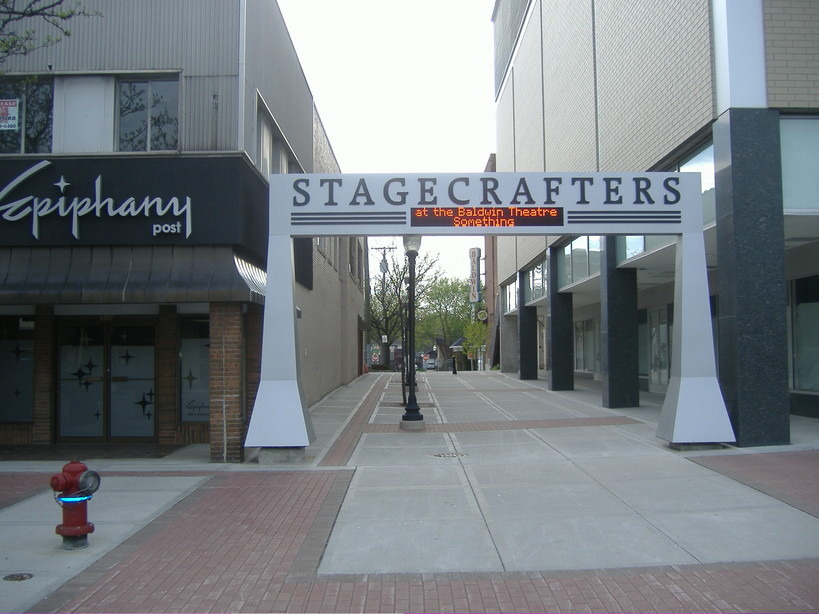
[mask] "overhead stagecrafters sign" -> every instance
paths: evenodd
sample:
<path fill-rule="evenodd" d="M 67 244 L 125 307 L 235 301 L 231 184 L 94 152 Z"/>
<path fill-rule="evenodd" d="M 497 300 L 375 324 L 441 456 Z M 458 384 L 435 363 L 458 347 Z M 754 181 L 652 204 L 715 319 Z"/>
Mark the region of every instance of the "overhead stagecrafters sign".
<path fill-rule="evenodd" d="M 699 173 L 485 173 L 481 174 L 393 174 L 271 175 L 268 272 L 261 380 L 245 443 L 247 447 L 287 448 L 308 446 L 315 438 L 308 410 L 304 403 L 299 374 L 293 285 L 291 236 L 490 235 L 676 235 L 675 311 L 671 378 L 657 432 L 658 437 L 673 443 L 710 443 L 735 441 L 716 376 L 702 226 L 702 198 Z"/>
<path fill-rule="evenodd" d="M 698 174 L 682 173 L 602 174 L 598 173 L 488 173 L 484 174 L 338 175 L 271 175 L 271 232 L 293 236 L 344 235 L 389 235 L 418 234 L 437 235 L 676 234 L 702 231 L 700 179 Z"/>

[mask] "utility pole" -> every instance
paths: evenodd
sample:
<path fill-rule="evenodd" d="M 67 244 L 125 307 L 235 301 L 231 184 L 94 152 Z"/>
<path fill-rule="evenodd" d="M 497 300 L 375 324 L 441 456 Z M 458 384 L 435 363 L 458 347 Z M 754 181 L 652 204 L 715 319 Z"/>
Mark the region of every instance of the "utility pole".
<path fill-rule="evenodd" d="M 381 247 L 369 247 L 373 250 L 380 250 L 382 255 L 379 267 L 382 274 L 382 292 L 386 285 L 386 275 L 388 271 L 388 264 L 386 260 L 386 252 L 397 249 L 393 246 L 385 246 Z M 389 366 L 389 354 L 390 340 L 388 339 L 385 341 L 381 338 L 381 364 Z"/>

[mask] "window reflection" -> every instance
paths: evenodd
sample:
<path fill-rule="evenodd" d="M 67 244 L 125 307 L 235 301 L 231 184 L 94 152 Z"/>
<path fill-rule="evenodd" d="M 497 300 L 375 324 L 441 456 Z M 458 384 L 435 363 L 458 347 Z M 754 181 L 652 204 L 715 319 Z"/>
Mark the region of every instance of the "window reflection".
<path fill-rule="evenodd" d="M 52 146 L 53 122 L 53 81 L 44 82 L 34 78 L 23 80 L 0 80 L 0 153 L 50 153 Z"/>
<path fill-rule="evenodd" d="M 178 81 L 121 81 L 119 103 L 119 151 L 159 151 L 176 150 L 178 142 Z"/>
<path fill-rule="evenodd" d="M 600 262 L 602 247 L 600 235 L 577 237 L 564 247 L 560 258 L 558 272 L 560 285 L 563 286 L 578 282 L 600 273 Z"/>

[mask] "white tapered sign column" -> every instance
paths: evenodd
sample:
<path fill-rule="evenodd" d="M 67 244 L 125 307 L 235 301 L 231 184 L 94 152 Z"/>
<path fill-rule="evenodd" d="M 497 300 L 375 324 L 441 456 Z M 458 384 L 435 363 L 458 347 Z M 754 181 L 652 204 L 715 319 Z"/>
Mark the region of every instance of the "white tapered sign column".
<path fill-rule="evenodd" d="M 673 328 L 671 376 L 656 434 L 660 438 L 675 444 L 735 442 L 735 438 L 718 382 L 715 361 L 703 234 L 698 232 L 680 234 L 677 239 L 674 316 Z"/>
<path fill-rule="evenodd" d="M 304 401 L 299 374 L 298 355 L 298 343 L 294 287 L 292 239 L 289 235 L 271 234 L 269 238 L 266 298 L 264 316 L 261 374 L 260 382 L 245 443 L 245 447 L 306 447 L 316 439 L 311 419 Z"/>

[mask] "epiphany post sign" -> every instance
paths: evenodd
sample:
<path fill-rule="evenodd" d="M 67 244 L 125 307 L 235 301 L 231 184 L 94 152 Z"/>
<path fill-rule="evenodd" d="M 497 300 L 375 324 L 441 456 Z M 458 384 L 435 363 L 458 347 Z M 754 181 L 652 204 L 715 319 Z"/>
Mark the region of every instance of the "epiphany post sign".
<path fill-rule="evenodd" d="M 271 175 L 268 274 L 261 379 L 245 445 L 249 447 L 288 448 L 307 446 L 314 438 L 309 412 L 304 405 L 298 368 L 291 237 L 305 236 L 490 235 L 677 235 L 674 336 L 671 380 L 656 435 L 672 443 L 709 443 L 735 441 L 716 377 L 702 229 L 702 199 L 699 173 L 485 173 L 481 174 L 337 174 Z"/>

